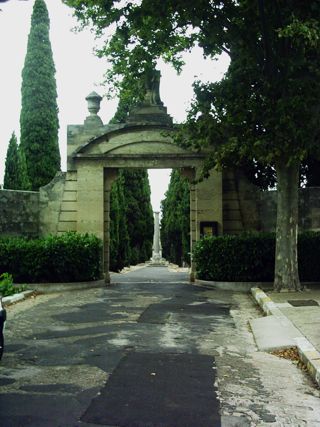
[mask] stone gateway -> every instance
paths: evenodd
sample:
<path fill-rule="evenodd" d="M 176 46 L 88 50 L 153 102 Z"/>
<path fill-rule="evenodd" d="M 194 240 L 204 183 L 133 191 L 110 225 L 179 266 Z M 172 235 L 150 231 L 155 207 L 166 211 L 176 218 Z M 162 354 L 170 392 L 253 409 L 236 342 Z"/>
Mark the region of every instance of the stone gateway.
<path fill-rule="evenodd" d="M 109 220 L 111 186 L 116 177 L 119 168 L 180 168 L 190 181 L 191 219 L 191 247 L 200 237 L 200 221 L 217 221 L 219 233 L 222 233 L 222 178 L 220 173 L 214 171 L 208 180 L 196 185 L 191 182 L 200 174 L 205 155 L 186 150 L 173 143 L 172 135 L 174 131 L 171 117 L 167 114 L 167 110 L 160 101 L 158 83 L 154 82 L 146 94 L 144 101 L 129 114 L 126 123 L 120 124 L 104 125 L 98 114 L 101 98 L 95 91 L 86 98 L 90 115 L 85 120 L 83 125 L 68 125 L 67 172 L 56 177 L 56 181 L 50 184 L 50 189 L 41 188 L 43 204 L 40 215 L 41 233 L 61 233 L 69 230 L 92 233 L 103 239 L 103 260 L 105 279 L 109 283 Z M 194 275 L 194 266 L 192 266 L 191 280 Z M 160 77 L 155 75 L 156 80 Z"/>
<path fill-rule="evenodd" d="M 248 230 L 269 231 L 273 229 L 275 218 L 274 196 L 268 192 L 261 192 L 247 181 L 241 172 L 237 170 L 211 171 L 210 176 L 201 182 L 196 183 L 208 152 L 196 152 L 182 148 L 174 143 L 173 136 L 175 129 L 173 122 L 159 96 L 159 73 L 155 72 L 146 82 L 147 91 L 144 100 L 130 112 L 125 123 L 104 125 L 98 114 L 102 97 L 93 91 L 86 97 L 89 113 L 82 125 L 69 125 L 67 131 L 67 171 L 58 173 L 48 185 L 41 187 L 39 193 L 4 190 L 0 190 L 0 207 L 1 211 L 0 232 L 4 235 L 28 235 L 34 237 L 73 231 L 92 233 L 103 240 L 103 267 L 106 284 L 110 281 L 109 266 L 110 193 L 112 184 L 120 168 L 161 168 L 179 169 L 188 178 L 190 186 L 190 236 L 191 250 L 203 234 L 211 230 L 215 234 L 235 234 Z M 300 226 L 305 229 L 320 229 L 320 215 L 317 203 L 313 209 L 312 199 L 318 203 L 320 189 L 310 189 L 317 193 L 314 197 L 309 192 L 306 196 L 311 205 L 305 203 L 302 195 L 301 221 Z M 195 266 L 192 260 L 190 280 L 194 280 Z"/>

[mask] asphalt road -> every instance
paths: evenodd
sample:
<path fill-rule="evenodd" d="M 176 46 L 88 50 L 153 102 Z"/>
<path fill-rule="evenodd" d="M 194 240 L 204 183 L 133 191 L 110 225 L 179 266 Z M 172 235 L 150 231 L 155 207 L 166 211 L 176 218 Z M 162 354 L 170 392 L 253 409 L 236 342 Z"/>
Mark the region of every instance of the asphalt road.
<path fill-rule="evenodd" d="M 271 372 L 278 363 L 274 356 L 254 356 L 256 349 L 247 325 L 248 318 L 258 313 L 248 295 L 218 292 L 189 285 L 187 274 L 171 272 L 164 268 L 149 267 L 123 275 L 113 275 L 113 284 L 107 288 L 39 296 L 9 308 L 6 335 L 6 348 L 0 367 L 0 426 L 7 427 L 107 426 L 128 427 L 199 427 L 274 425 L 281 414 L 278 395 L 272 395 L 279 387 L 274 387 L 266 381 L 267 374 L 259 364 L 272 358 Z M 312 410 L 319 402 L 311 384 L 299 373 L 297 378 L 309 392 L 309 399 L 304 401 L 312 419 L 315 414 Z M 301 418 L 298 412 L 290 416 L 293 421 Z M 280 366 L 289 372 L 291 367 L 280 362 Z M 291 420 L 284 414 L 283 419 Z"/>

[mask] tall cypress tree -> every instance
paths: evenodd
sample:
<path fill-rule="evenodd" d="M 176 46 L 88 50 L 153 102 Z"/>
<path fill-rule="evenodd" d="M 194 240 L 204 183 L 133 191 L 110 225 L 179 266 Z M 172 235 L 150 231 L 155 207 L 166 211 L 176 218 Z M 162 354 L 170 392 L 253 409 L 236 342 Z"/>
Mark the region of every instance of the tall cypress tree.
<path fill-rule="evenodd" d="M 110 208 L 110 268 L 114 271 L 119 270 L 129 264 L 134 265 L 140 262 L 148 261 L 152 254 L 153 232 L 153 213 L 150 198 L 151 194 L 147 170 L 137 169 L 139 170 L 121 170 L 117 179 L 112 186 Z"/>
<path fill-rule="evenodd" d="M 24 190 L 30 190 L 31 186 L 29 178 L 27 173 L 25 156 L 23 151 L 19 145 L 18 147 L 17 139 L 15 133 L 13 132 L 9 142 L 6 158 L 5 164 L 4 187 L 5 189 Z"/>
<path fill-rule="evenodd" d="M 186 178 L 182 177 L 180 172 L 177 170 L 173 170 L 171 176 L 169 186 L 164 199 L 161 204 L 162 215 L 161 226 L 161 238 L 163 255 L 167 260 L 179 265 L 181 265 L 185 262 L 189 263 L 190 259 L 189 253 L 190 251 L 190 207 L 189 184 Z"/>
<path fill-rule="evenodd" d="M 127 207 L 126 208 L 126 214 L 127 224 L 130 242 L 130 250 L 131 254 L 130 259 L 130 264 L 134 265 L 135 264 L 146 261 L 152 256 L 153 230 L 153 212 L 150 200 L 151 194 L 147 170 L 141 169 L 136 170 L 123 170 L 122 173 L 124 180 L 124 194 Z"/>
<path fill-rule="evenodd" d="M 27 168 L 26 157 L 23 149 L 19 145 L 18 150 L 18 167 L 20 182 L 20 190 L 31 190 L 31 183 L 28 174 Z"/>
<path fill-rule="evenodd" d="M 22 73 L 22 105 L 20 117 L 21 145 L 26 157 L 27 168 L 33 190 L 37 190 L 42 186 L 48 184 L 60 168 L 60 156 L 58 142 L 58 131 L 59 127 L 58 118 L 57 96 L 55 76 L 55 68 L 49 36 L 49 29 L 50 25 L 47 7 L 44 0 L 35 0 L 31 21 L 31 28 L 28 39 L 27 52 Z"/>
<path fill-rule="evenodd" d="M 18 153 L 18 148 L 17 139 L 15 133 L 12 133 L 9 143 L 7 151 L 5 163 L 4 186 L 5 189 L 19 189 L 19 177 L 18 164 L 19 160 Z"/>
<path fill-rule="evenodd" d="M 118 271 L 130 263 L 130 256 L 129 237 L 125 212 L 126 212 L 126 205 L 124 195 L 124 181 L 122 175 L 120 174 L 116 181 L 112 185 L 110 201 L 110 267 L 111 271 Z"/>

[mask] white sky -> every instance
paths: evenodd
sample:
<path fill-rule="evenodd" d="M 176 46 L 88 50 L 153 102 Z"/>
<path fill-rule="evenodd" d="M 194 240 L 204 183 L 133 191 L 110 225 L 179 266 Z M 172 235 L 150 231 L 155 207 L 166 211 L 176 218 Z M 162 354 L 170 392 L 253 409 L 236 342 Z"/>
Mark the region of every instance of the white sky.
<path fill-rule="evenodd" d="M 77 24 L 76 19 L 72 17 L 72 10 L 66 6 L 59 0 L 46 0 L 51 23 L 50 36 L 56 70 L 56 80 L 57 84 L 60 128 L 59 135 L 59 143 L 62 162 L 62 170 L 66 170 L 66 137 L 68 124 L 82 124 L 88 114 L 85 98 L 93 89 L 103 96 L 104 90 L 99 85 L 103 80 L 103 75 L 108 66 L 107 60 L 95 57 L 92 51 L 95 44 L 94 37 L 89 30 L 78 33 L 74 33 L 70 30 Z M 11 0 L 0 4 L 0 38 L 1 42 L 0 49 L 1 66 L 0 75 L 0 183 L 3 182 L 5 159 L 7 148 L 13 130 L 19 139 L 19 120 L 21 104 L 21 74 L 25 58 L 32 10 L 34 1 Z M 220 79 L 227 68 L 228 58 L 223 56 L 217 61 L 204 61 L 200 48 L 185 56 L 186 64 L 181 75 L 177 76 L 172 68 L 164 64 L 160 65 L 162 75 L 160 91 L 162 100 L 168 109 L 168 113 L 173 117 L 175 122 L 182 122 L 185 118 L 187 109 L 193 94 L 192 85 L 195 76 L 205 81 L 211 81 Z M 153 210 L 160 210 L 160 201 L 167 188 L 169 177 L 169 170 L 153 170 L 150 176 Z M 105 124 L 111 119 L 116 109 L 117 100 L 108 101 L 104 99 L 101 104 L 100 116 Z"/>

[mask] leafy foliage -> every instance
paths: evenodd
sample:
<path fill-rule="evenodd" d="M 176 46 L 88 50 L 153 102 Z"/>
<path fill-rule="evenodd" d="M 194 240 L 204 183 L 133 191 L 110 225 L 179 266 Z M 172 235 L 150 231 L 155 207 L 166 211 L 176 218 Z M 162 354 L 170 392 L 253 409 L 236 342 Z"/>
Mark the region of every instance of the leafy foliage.
<path fill-rule="evenodd" d="M 25 286 L 14 286 L 13 281 L 12 275 L 8 273 L 4 273 L 0 275 L 0 296 L 4 297 L 13 295 L 17 293 L 21 292 L 25 290 Z"/>
<path fill-rule="evenodd" d="M 31 21 L 31 27 L 28 39 L 27 52 L 22 73 L 22 105 L 20 117 L 21 141 L 21 146 L 25 154 L 28 173 L 33 190 L 37 190 L 42 186 L 48 184 L 60 168 L 60 156 L 58 142 L 58 130 L 59 126 L 58 119 L 57 94 L 55 76 L 55 69 L 49 37 L 49 18 L 47 8 L 44 0 L 35 0 Z"/>
<path fill-rule="evenodd" d="M 22 148 L 18 147 L 17 140 L 15 133 L 13 133 L 10 139 L 7 151 L 6 159 L 5 164 L 4 187 L 5 189 L 24 190 L 30 190 L 31 186 L 26 167 L 26 161 L 24 153 Z"/>
<path fill-rule="evenodd" d="M 190 202 L 190 198 L 189 185 L 187 179 L 182 176 L 179 170 L 172 170 L 169 186 L 161 205 L 162 214 L 161 225 L 161 232 L 162 252 L 164 257 L 169 261 L 182 266 L 184 262 L 189 263 L 190 261 Z"/>
<path fill-rule="evenodd" d="M 215 237 L 206 237 L 202 239 L 196 244 L 193 255 L 196 263 L 197 273 L 199 279 L 218 281 L 272 281 L 274 273 L 274 258 L 275 240 L 274 235 L 269 234 L 259 235 L 245 235 L 232 236 L 230 235 Z"/>
<path fill-rule="evenodd" d="M 317 159 L 311 156 L 310 156 L 305 160 L 307 161 L 302 162 L 301 173 L 302 177 L 302 181 L 304 181 L 306 187 L 319 187 L 320 185 L 320 161 Z"/>
<path fill-rule="evenodd" d="M 4 187 L 6 189 L 19 189 L 20 183 L 19 177 L 18 168 L 17 169 L 19 159 L 18 158 L 18 150 L 17 139 L 14 133 L 13 133 L 10 139 L 7 151 L 6 159 L 5 164 Z"/>
<path fill-rule="evenodd" d="M 150 189 L 147 171 L 142 169 L 136 170 L 128 170 L 122 170 L 122 173 L 124 181 L 124 197 L 126 205 L 126 211 L 125 211 L 129 236 L 130 254 L 130 264 L 134 265 L 140 262 L 143 262 L 151 258 L 152 253 L 153 233 L 153 213 L 150 198 Z"/>
<path fill-rule="evenodd" d="M 71 232 L 58 236 L 50 236 L 41 239 L 29 240 L 21 238 L 4 238 L 0 239 L 0 273 L 10 272 L 15 282 L 19 283 L 24 282 L 32 283 L 41 282 L 67 282 L 95 280 L 101 278 L 101 263 L 102 245 L 100 240 L 93 235 L 86 234 L 82 235 L 76 233 Z"/>
<path fill-rule="evenodd" d="M 111 270 L 116 271 L 120 270 L 127 265 L 132 265 L 149 260 L 152 254 L 153 230 L 153 214 L 150 199 L 150 189 L 147 170 L 121 170 L 117 179 L 112 186 L 110 216 L 111 221 L 110 228 L 110 266 Z"/>
<path fill-rule="evenodd" d="M 63 0 L 75 9 L 75 14 L 84 25 L 93 25 L 98 36 L 107 36 L 105 44 L 99 53 L 108 57 L 113 66 L 108 75 L 109 82 L 121 91 L 122 85 L 129 78 L 138 82 L 142 75 L 155 64 L 160 57 L 169 62 L 179 71 L 183 63 L 181 53 L 198 44 L 202 47 L 205 55 L 213 57 L 225 51 L 231 58 L 229 70 L 220 82 L 194 83 L 195 97 L 189 112 L 188 119 L 180 134 L 180 143 L 197 148 L 211 147 L 211 155 L 207 157 L 205 176 L 215 164 L 221 167 L 238 165 L 245 161 L 255 161 L 263 167 L 275 168 L 278 185 L 278 201 L 275 287 L 279 289 L 283 286 L 299 289 L 299 282 L 296 265 L 297 229 L 297 207 L 300 164 L 309 156 L 318 157 L 319 147 L 320 111 L 319 107 L 320 89 L 320 4 L 318 0 L 305 1 L 291 0 L 287 2 L 255 0 L 200 0 L 196 2 L 181 0 L 143 0 L 139 2 L 131 2 L 80 0 Z M 104 30 L 115 23 L 117 28 L 113 34 Z"/>
<path fill-rule="evenodd" d="M 20 145 L 18 151 L 18 167 L 17 167 L 19 175 L 20 185 L 20 190 L 31 190 L 31 183 L 28 174 L 27 168 L 26 157 L 23 149 Z"/>
<path fill-rule="evenodd" d="M 127 219 L 125 214 L 126 210 L 126 203 L 124 195 L 124 179 L 121 173 L 112 186 L 110 200 L 110 267 L 111 271 L 120 271 L 125 266 L 130 265 L 130 250 L 129 237 L 127 223 Z"/>
<path fill-rule="evenodd" d="M 257 281 L 270 282 L 274 281 L 275 247 L 275 237 L 274 233 L 249 234 L 245 234 L 234 236 L 229 235 L 216 237 L 206 237 L 197 242 L 193 255 L 197 268 L 197 275 L 199 279 L 217 281 L 242 281 L 253 282 Z M 304 232 L 299 235 L 298 243 L 299 261 L 299 272 L 301 280 L 305 282 L 320 282 L 320 266 L 318 261 L 320 252 L 320 232 Z"/>

